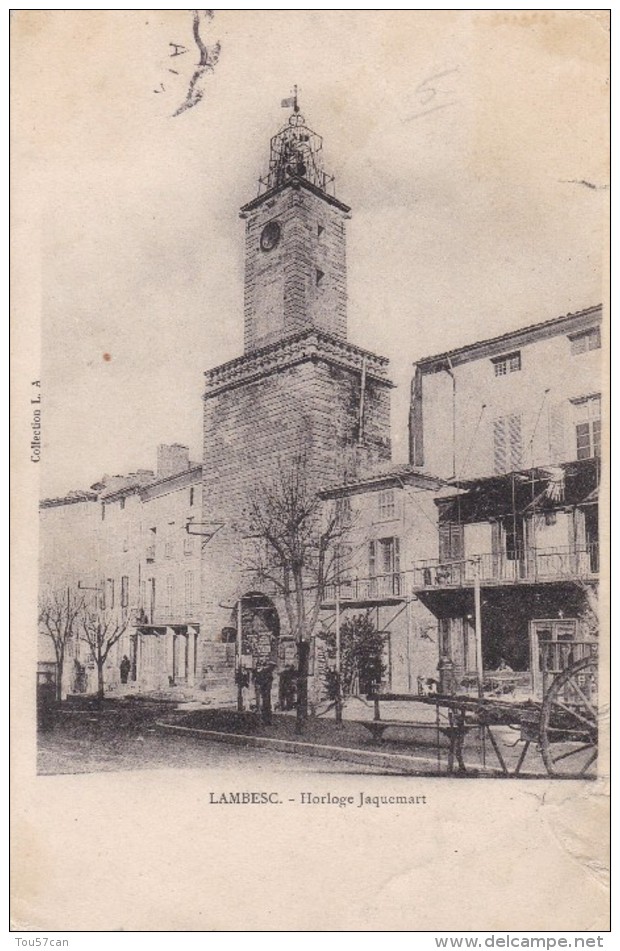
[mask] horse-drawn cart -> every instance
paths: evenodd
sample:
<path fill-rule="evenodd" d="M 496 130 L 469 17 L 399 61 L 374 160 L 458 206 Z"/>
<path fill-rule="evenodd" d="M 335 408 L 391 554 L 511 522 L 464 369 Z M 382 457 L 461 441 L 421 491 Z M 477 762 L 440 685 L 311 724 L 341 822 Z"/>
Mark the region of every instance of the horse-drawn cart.
<path fill-rule="evenodd" d="M 554 671 L 549 663 L 555 647 L 543 652 L 542 697 L 522 700 L 507 700 L 492 696 L 460 694 L 430 694 L 423 696 L 404 694 L 377 693 L 373 695 L 375 710 L 374 720 L 366 725 L 376 738 L 381 739 L 386 729 L 408 725 L 400 721 L 381 720 L 381 703 L 393 701 L 411 701 L 436 707 L 436 731 L 448 739 L 448 773 L 466 774 L 469 770 L 464 761 L 464 747 L 469 734 L 478 731 L 482 765 L 486 767 L 486 742 L 487 738 L 503 774 L 518 776 L 533 743 L 539 752 L 549 776 L 567 778 L 592 778 L 596 777 L 598 748 L 598 654 L 596 642 L 571 642 L 570 653 L 564 651 L 564 667 Z M 509 748 L 522 744 L 515 763 L 502 752 L 502 741 L 496 733 L 502 728 L 514 730 L 518 735 Z"/>

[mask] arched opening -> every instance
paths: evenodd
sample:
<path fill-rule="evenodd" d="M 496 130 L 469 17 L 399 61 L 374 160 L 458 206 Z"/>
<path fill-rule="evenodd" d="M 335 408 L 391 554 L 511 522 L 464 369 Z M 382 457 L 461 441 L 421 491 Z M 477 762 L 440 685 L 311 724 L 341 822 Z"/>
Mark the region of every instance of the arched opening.
<path fill-rule="evenodd" d="M 237 637 L 239 603 L 241 604 L 241 616 L 244 647 L 251 647 L 252 643 L 258 639 L 267 637 L 276 642 L 280 636 L 280 619 L 276 606 L 269 597 L 260 592 L 251 591 L 243 595 L 239 602 L 233 607 L 229 622 L 222 630 L 221 635 L 222 641 L 228 643 L 235 642 Z"/>

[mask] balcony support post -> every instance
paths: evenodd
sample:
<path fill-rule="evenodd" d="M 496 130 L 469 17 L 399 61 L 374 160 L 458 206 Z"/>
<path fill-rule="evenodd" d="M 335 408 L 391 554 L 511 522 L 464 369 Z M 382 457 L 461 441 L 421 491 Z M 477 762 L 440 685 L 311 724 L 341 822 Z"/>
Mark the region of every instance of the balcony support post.
<path fill-rule="evenodd" d="M 480 563 L 480 558 L 476 558 L 473 563 L 474 571 L 474 612 L 475 634 L 476 657 L 477 679 L 477 686 L 479 698 L 483 696 L 483 684 L 484 674 L 483 667 L 482 644 L 481 603 L 481 595 L 480 576 L 481 572 Z"/>

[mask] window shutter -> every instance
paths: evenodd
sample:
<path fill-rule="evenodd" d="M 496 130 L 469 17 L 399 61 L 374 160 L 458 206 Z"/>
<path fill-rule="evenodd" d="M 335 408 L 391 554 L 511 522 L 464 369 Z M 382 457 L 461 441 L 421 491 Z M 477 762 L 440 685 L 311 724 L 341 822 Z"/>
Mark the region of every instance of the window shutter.
<path fill-rule="evenodd" d="M 509 450 L 510 472 L 522 468 L 522 447 L 521 424 L 521 415 L 512 415 L 508 417 L 508 430 Z"/>
<path fill-rule="evenodd" d="M 522 449 L 521 416 L 517 414 L 498 418 L 493 421 L 494 465 L 496 475 L 522 468 Z"/>
<path fill-rule="evenodd" d="M 439 523 L 439 558 L 440 562 L 445 562 L 450 560 L 450 522 Z"/>
<path fill-rule="evenodd" d="M 496 474 L 500 474 L 507 471 L 506 445 L 506 417 L 501 417 L 493 421 L 493 437 L 494 459 L 494 469 Z"/>
<path fill-rule="evenodd" d="M 560 463 L 566 461 L 565 439 L 566 405 L 563 403 L 549 405 L 548 418 L 549 444 L 549 454 L 550 462 L 555 463 Z"/>
<path fill-rule="evenodd" d="M 452 523 L 451 540 L 451 556 L 453 560 L 461 560 L 464 556 L 464 526 L 459 523 Z"/>
<path fill-rule="evenodd" d="M 464 530 L 463 525 L 455 522 L 445 522 L 439 524 L 439 561 L 446 562 L 462 559 L 464 550 Z"/>
<path fill-rule="evenodd" d="M 369 573 L 370 577 L 376 577 L 376 543 L 373 541 L 369 541 Z"/>
<path fill-rule="evenodd" d="M 400 541 L 399 537 L 394 537 L 394 562 L 393 569 L 395 573 L 400 573 Z"/>

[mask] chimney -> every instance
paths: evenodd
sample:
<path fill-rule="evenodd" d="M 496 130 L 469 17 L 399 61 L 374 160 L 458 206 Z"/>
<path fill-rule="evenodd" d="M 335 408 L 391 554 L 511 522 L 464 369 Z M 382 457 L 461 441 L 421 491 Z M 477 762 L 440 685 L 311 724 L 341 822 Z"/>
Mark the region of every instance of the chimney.
<path fill-rule="evenodd" d="M 189 468 L 189 447 L 178 444 L 160 444 L 157 450 L 157 477 L 160 479 L 174 475 L 180 472 L 185 471 Z"/>

